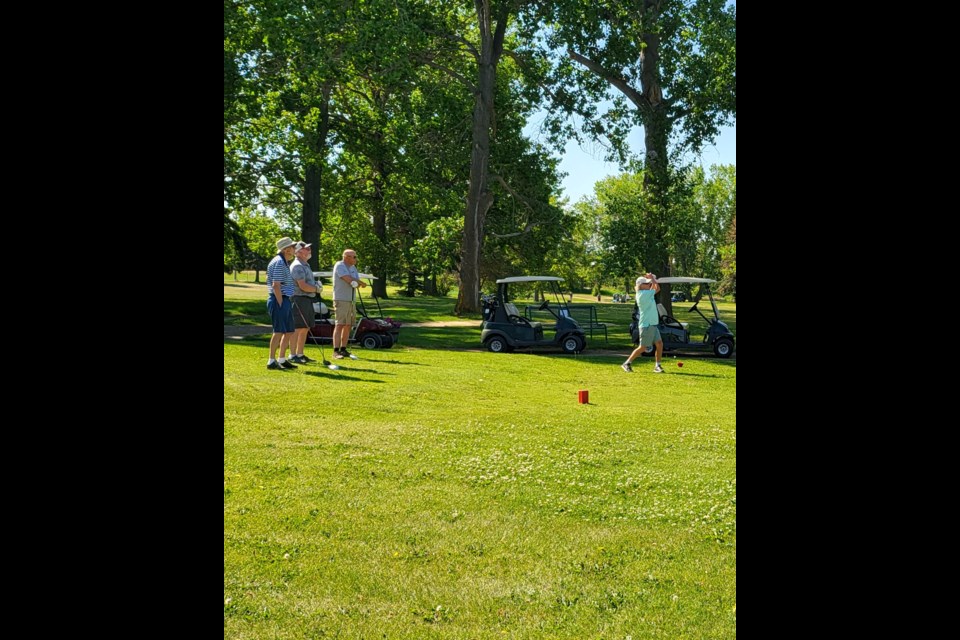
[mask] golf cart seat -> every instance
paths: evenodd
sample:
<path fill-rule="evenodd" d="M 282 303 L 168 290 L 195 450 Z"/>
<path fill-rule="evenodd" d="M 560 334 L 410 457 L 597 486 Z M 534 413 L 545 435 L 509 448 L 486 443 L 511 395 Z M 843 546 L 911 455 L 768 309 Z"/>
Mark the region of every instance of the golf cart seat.
<path fill-rule="evenodd" d="M 515 316 L 521 319 L 535 329 L 542 329 L 542 323 L 540 322 L 528 320 L 519 314 L 517 307 L 512 303 L 506 302 L 508 303 L 504 303 L 504 309 L 509 319 L 511 316 Z"/>
<path fill-rule="evenodd" d="M 690 323 L 680 322 L 671 316 L 668 316 L 662 303 L 657 303 L 658 315 L 659 313 L 661 325 L 671 326 L 687 330 Z"/>

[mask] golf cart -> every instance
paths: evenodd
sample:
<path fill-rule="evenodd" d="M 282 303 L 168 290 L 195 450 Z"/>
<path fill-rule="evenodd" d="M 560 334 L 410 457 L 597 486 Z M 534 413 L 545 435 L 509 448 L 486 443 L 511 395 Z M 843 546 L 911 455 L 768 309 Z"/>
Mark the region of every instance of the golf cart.
<path fill-rule="evenodd" d="M 719 314 L 709 284 L 717 281 L 712 279 L 687 277 L 664 277 L 658 279 L 659 283 L 665 284 L 684 283 L 700 283 L 700 288 L 689 311 L 698 313 L 708 324 L 707 331 L 701 342 L 691 342 L 687 323 L 680 322 L 667 314 L 662 304 L 657 304 L 659 319 L 658 327 L 663 343 L 663 352 L 677 350 L 712 350 L 719 357 L 729 358 L 735 350 L 735 338 L 726 324 L 719 319 Z M 638 312 L 635 304 L 630 327 L 631 337 L 634 345 L 639 345 Z M 713 319 L 707 317 L 697 308 L 705 291 L 713 310 Z M 654 347 L 650 346 L 643 355 L 653 355 Z"/>
<path fill-rule="evenodd" d="M 390 318 L 384 318 L 380 307 L 378 298 L 374 295 L 378 311 L 378 317 L 372 318 L 368 313 L 360 289 L 356 289 L 357 299 L 357 321 L 350 333 L 349 342 L 359 344 L 365 348 L 389 348 L 399 340 L 399 329 L 401 323 Z M 332 338 L 335 321 L 331 316 L 332 310 L 319 298 L 314 303 L 316 325 L 311 330 L 311 334 L 324 342 L 332 342 Z M 333 271 L 317 271 L 313 273 L 316 278 L 332 278 Z M 371 281 L 377 278 L 369 274 L 359 273 L 360 277 Z"/>
<path fill-rule="evenodd" d="M 481 326 L 481 342 L 492 352 L 510 351 L 519 347 L 560 347 L 566 353 L 578 353 L 584 349 L 586 344 L 585 334 L 577 321 L 572 318 L 564 296 L 560 292 L 559 283 L 563 278 L 548 276 L 516 276 L 496 280 L 497 290 L 495 296 L 482 295 L 483 319 Z M 521 315 L 515 305 L 510 301 L 509 288 L 511 284 L 528 283 L 535 282 L 548 283 L 556 301 L 553 307 L 545 295 L 539 310 L 549 311 L 556 319 L 555 325 L 547 328 L 555 331 L 553 338 L 545 338 L 543 323 L 529 320 Z"/>

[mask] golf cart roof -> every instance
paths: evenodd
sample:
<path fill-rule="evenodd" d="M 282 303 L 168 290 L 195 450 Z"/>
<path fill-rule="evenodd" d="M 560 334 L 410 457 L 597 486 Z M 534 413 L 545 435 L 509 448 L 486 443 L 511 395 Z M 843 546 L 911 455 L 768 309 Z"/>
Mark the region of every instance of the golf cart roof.
<path fill-rule="evenodd" d="M 314 271 L 313 273 L 314 277 L 324 277 L 329 278 L 333 276 L 333 271 Z M 378 279 L 377 277 L 370 274 L 362 273 L 363 272 L 359 273 L 359 278 Z"/>
<path fill-rule="evenodd" d="M 509 283 L 532 282 L 551 281 L 558 282 L 563 281 L 563 278 L 551 276 L 516 276 L 514 277 L 509 277 L 496 280 L 496 284 Z"/>
<path fill-rule="evenodd" d="M 656 280 L 660 283 L 672 284 L 675 283 L 716 283 L 714 279 L 690 277 L 663 277 Z"/>

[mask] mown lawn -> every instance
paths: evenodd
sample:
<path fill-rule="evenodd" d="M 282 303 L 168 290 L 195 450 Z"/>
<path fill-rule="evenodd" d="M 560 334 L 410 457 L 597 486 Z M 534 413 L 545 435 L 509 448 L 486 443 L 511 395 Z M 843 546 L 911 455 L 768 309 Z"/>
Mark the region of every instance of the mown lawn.
<path fill-rule="evenodd" d="M 608 305 L 610 322 L 624 322 L 618 338 L 611 327 L 611 354 L 492 354 L 479 350 L 479 327 L 401 329 L 401 344 L 389 350 L 355 350 L 363 360 L 345 362 L 338 373 L 313 364 L 288 372 L 266 371 L 267 343 L 264 337 L 224 341 L 224 638 L 734 638 L 736 634 L 736 359 L 685 358 L 682 370 L 668 357 L 665 374 L 655 375 L 645 358 L 630 376 L 620 370 L 630 305 Z M 441 315 L 443 301 L 431 310 L 400 297 L 407 305 L 383 310 L 404 321 Z M 225 283 L 225 308 L 244 301 Z M 591 405 L 577 405 L 578 389 L 589 389 Z M 261 284 L 249 302 L 263 307 L 264 289 Z M 308 345 L 307 354 L 319 359 L 319 349 Z"/>
<path fill-rule="evenodd" d="M 412 323 L 476 320 L 476 330 L 465 333 L 461 331 L 451 333 L 440 330 L 433 332 L 440 336 L 467 335 L 462 345 L 441 343 L 436 346 L 459 346 L 471 348 L 479 344 L 480 315 L 460 317 L 453 314 L 456 298 L 455 291 L 445 298 L 423 297 L 408 298 L 397 294 L 399 287 L 389 286 L 390 297 L 379 301 L 383 314 L 407 324 Z M 266 312 L 267 289 L 265 285 L 241 280 L 234 283 L 232 275 L 224 275 L 224 325 L 269 324 L 270 320 Z M 630 345 L 629 326 L 634 303 L 612 303 L 610 296 L 604 296 L 603 302 L 597 304 L 595 298 L 585 294 L 575 294 L 572 302 L 576 305 L 595 305 L 598 321 L 607 324 L 608 341 L 604 342 L 602 330 L 594 330 L 592 338 L 588 332 L 588 350 L 605 349 L 626 349 Z M 706 323 L 697 313 L 689 313 L 692 302 L 680 302 L 673 305 L 674 316 L 680 321 L 690 323 L 691 342 L 700 342 L 706 330 Z M 736 335 L 736 303 L 718 301 L 721 318 Z M 707 317 L 713 317 L 707 298 L 698 306 Z M 376 304 L 371 295 L 365 295 L 364 299 L 369 305 L 369 311 L 376 316 Z M 521 313 L 525 306 L 538 304 L 529 299 L 515 301 Z M 330 304 L 329 285 L 323 296 L 326 303 Z M 240 276 L 251 281 L 253 276 L 245 272 Z M 545 312 L 536 314 L 536 319 L 543 320 Z M 401 331 L 402 340 L 407 331 Z"/>

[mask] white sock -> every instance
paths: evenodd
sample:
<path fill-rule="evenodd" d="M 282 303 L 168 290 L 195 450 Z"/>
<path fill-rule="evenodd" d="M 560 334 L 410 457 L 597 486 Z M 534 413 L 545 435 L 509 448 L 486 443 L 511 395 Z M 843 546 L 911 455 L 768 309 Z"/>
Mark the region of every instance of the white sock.
<path fill-rule="evenodd" d="M 275 361 L 275 359 L 274 358 L 270 358 L 267 364 L 269 365 L 274 363 Z"/>
<path fill-rule="evenodd" d="M 279 363 L 282 364 L 286 361 L 286 358 L 282 357 L 280 358 L 279 359 Z"/>

